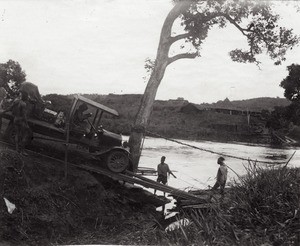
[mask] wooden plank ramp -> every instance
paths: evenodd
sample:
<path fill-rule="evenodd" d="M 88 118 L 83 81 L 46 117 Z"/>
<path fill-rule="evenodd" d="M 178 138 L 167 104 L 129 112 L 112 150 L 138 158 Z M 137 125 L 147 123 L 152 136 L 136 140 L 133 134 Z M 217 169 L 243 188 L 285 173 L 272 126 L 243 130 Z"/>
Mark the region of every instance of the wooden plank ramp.
<path fill-rule="evenodd" d="M 135 182 L 147 188 L 153 188 L 153 189 L 162 191 L 168 193 L 176 199 L 176 198 L 180 198 L 184 199 L 191 200 L 198 202 L 204 202 L 204 200 L 200 197 L 191 193 L 166 185 L 162 184 L 150 179 L 138 174 L 128 171 L 126 171 L 126 174 L 128 174 L 128 176 L 132 176 L 134 181 Z"/>
<path fill-rule="evenodd" d="M 133 184 L 137 184 L 142 186 L 146 188 L 150 188 L 164 192 L 168 193 L 174 197 L 175 199 L 178 198 L 190 200 L 199 202 L 200 203 L 204 202 L 204 200 L 198 196 L 167 185 L 164 185 L 138 174 L 128 171 L 126 171 L 126 174 L 118 173 L 114 173 L 108 170 L 98 167 L 89 167 L 91 166 L 73 164 L 69 163 L 69 165 L 78 168 L 82 169 L 107 176 L 115 180 L 117 180 Z"/>

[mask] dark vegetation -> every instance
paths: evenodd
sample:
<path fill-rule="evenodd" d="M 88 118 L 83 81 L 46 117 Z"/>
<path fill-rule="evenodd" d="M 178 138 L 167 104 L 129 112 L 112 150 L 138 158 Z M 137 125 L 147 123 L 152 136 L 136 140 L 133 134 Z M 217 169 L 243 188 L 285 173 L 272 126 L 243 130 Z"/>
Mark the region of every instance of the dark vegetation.
<path fill-rule="evenodd" d="M 288 76 L 281 81 L 280 85 L 284 90 L 284 96 L 289 100 L 290 104 L 287 106 L 277 106 L 271 114 L 268 123 L 269 127 L 274 128 L 272 129 L 278 130 L 294 138 L 299 139 L 300 137 L 300 127 L 299 129 L 300 121 L 300 65 L 296 64 L 292 64 L 287 67 L 288 72 Z"/>
<path fill-rule="evenodd" d="M 180 240 L 185 244 L 204 245 L 299 245 L 300 241 L 300 218 L 299 213 L 300 191 L 300 169 L 276 167 L 268 168 L 261 168 L 252 163 L 249 165 L 247 174 L 237 182 L 233 183 L 226 194 L 224 199 L 207 209 L 203 210 L 192 209 L 184 213 L 182 217 L 188 217 L 192 222 L 188 227 L 182 228 L 170 234 L 174 243 Z"/>

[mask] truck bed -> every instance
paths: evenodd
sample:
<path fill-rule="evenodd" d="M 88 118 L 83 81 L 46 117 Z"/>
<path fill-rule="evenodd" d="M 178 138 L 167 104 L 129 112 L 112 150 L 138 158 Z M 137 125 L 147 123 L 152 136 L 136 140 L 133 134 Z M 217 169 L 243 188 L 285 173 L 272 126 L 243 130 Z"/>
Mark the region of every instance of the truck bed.
<path fill-rule="evenodd" d="M 54 124 L 43 121 L 36 119 L 32 118 L 28 118 L 27 120 L 29 125 L 33 132 L 38 133 L 56 138 L 65 139 L 65 129 L 59 128 L 54 125 Z M 2 115 L 2 118 L 4 118 L 8 120 L 13 120 L 13 116 L 12 116 L 11 112 L 7 112 Z M 0 109 L 0 114 L 4 111 Z"/>

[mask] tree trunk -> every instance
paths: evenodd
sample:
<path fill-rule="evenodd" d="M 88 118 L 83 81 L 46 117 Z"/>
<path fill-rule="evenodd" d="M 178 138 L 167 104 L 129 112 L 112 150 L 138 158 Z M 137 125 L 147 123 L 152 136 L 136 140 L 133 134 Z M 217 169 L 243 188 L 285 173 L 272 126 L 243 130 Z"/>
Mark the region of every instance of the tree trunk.
<path fill-rule="evenodd" d="M 140 157 L 142 140 L 145 134 L 146 127 L 147 127 L 152 110 L 158 87 L 164 75 L 166 68 L 169 63 L 169 59 L 168 55 L 171 44 L 172 46 L 171 35 L 172 27 L 174 22 L 183 11 L 188 9 L 192 1 L 181 1 L 175 5 L 168 15 L 163 25 L 162 29 L 154 67 L 143 96 L 135 121 L 134 125 L 132 128 L 130 137 L 129 142 L 131 157 L 133 164 L 133 171 L 136 172 L 138 165 Z"/>
<path fill-rule="evenodd" d="M 158 80 L 155 75 L 153 72 L 149 80 L 144 94 L 137 114 L 134 126 L 132 127 L 129 142 L 131 157 L 133 164 L 133 171 L 135 172 L 137 169 L 140 157 L 142 141 L 145 134 L 146 127 L 147 127 L 152 110 L 153 105 L 155 98 L 156 93 L 161 80 L 162 79 Z M 164 73 L 165 69 L 164 71 L 160 70 L 159 72 Z"/>

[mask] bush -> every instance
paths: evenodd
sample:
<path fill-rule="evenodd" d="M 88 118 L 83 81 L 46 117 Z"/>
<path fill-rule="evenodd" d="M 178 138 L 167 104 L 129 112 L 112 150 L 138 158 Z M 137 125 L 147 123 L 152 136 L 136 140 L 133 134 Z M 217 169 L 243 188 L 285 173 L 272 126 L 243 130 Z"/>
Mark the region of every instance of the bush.
<path fill-rule="evenodd" d="M 231 196 L 232 201 L 236 201 L 233 205 L 230 210 L 233 217 L 233 223 L 242 229 L 255 231 L 260 236 L 266 236 L 275 244 L 282 244 L 284 241 L 287 245 L 296 241 L 300 226 L 299 219 L 300 183 L 300 169 L 280 167 L 263 168 L 259 167 L 254 163 L 250 163 L 248 169 L 247 175 L 242 178 L 240 183 L 236 183 L 232 189 Z"/>
<path fill-rule="evenodd" d="M 256 163 L 249 163 L 247 170 L 247 174 L 231 185 L 224 198 L 218 199 L 211 203 L 209 207 L 205 209 L 185 209 L 181 214 L 180 219 L 184 218 L 188 218 L 192 223 L 185 227 L 181 227 L 173 232 L 169 233 L 170 241 L 174 243 L 185 241 L 185 245 L 262 245 L 299 245 L 300 219 L 299 213 L 300 191 L 300 169 L 295 168 L 275 167 L 263 168 L 256 165 Z"/>

